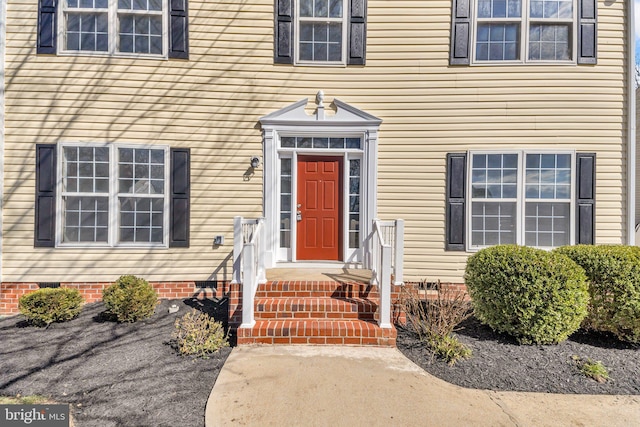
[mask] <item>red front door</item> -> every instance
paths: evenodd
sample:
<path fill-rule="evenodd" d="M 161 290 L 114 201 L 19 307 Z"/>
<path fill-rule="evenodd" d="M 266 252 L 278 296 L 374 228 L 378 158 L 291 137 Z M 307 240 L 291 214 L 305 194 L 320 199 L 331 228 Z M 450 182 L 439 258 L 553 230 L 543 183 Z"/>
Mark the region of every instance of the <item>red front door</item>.
<path fill-rule="evenodd" d="M 298 206 L 297 237 L 297 260 L 340 260 L 341 248 L 341 200 L 340 195 L 342 163 L 342 157 L 298 156 L 297 199 Z"/>

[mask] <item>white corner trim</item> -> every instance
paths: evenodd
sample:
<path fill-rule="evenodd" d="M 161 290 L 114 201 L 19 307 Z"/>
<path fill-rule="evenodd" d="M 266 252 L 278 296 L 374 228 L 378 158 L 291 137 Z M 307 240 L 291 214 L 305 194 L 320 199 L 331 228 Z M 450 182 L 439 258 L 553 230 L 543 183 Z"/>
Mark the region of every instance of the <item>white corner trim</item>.
<path fill-rule="evenodd" d="M 627 34 L 627 47 L 628 45 L 627 60 L 628 67 L 627 74 L 628 100 L 627 117 L 628 126 L 627 133 L 627 204 L 626 208 L 627 212 L 627 245 L 636 245 L 635 236 L 635 227 L 636 223 L 639 219 L 635 217 L 635 212 L 636 198 L 635 194 L 636 188 L 636 152 L 637 148 L 636 139 L 636 108 L 635 83 L 636 73 L 634 60 L 635 56 L 635 0 L 628 1 Z"/>
<path fill-rule="evenodd" d="M 6 26 L 7 4 L 7 0 L 0 0 L 0 89 L 0 284 L 3 280 L 3 265 L 2 261 L 3 243 L 3 232 L 4 184 L 4 162 L 5 132 L 5 64 L 6 42 Z"/>

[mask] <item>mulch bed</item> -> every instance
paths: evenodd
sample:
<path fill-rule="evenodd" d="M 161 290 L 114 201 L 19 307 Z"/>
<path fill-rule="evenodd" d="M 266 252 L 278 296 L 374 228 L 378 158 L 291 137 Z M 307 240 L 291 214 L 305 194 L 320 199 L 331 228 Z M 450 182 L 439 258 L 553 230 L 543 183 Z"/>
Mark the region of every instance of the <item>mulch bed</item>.
<path fill-rule="evenodd" d="M 79 317 L 69 322 L 52 324 L 47 329 L 28 326 L 21 315 L 0 319 L 0 395 L 42 395 L 61 403 L 69 403 L 77 426 L 203 426 L 205 405 L 219 372 L 231 350 L 226 347 L 206 360 L 179 356 L 169 343 L 175 319 L 196 307 L 224 321 L 226 306 L 221 302 L 189 300 L 164 301 L 159 305 L 151 318 L 134 324 L 119 324 L 106 320 L 102 314 L 105 305 L 98 303 L 85 305 Z M 168 314 L 168 307 L 173 304 L 180 306 L 178 313 Z"/>
<path fill-rule="evenodd" d="M 434 357 L 419 340 L 416 334 L 399 326 L 397 348 L 410 359 L 431 374 L 448 382 L 469 388 L 510 391 L 585 394 L 640 394 L 640 347 L 623 343 L 608 335 L 579 331 L 573 334 L 568 340 L 557 345 L 519 345 L 510 337 L 496 333 L 472 317 L 461 324 L 456 334 L 460 341 L 473 350 L 473 357 L 457 362 L 453 367 Z M 608 369 L 610 380 L 604 383 L 600 383 L 583 375 L 576 366 L 573 356 L 602 362 Z"/>

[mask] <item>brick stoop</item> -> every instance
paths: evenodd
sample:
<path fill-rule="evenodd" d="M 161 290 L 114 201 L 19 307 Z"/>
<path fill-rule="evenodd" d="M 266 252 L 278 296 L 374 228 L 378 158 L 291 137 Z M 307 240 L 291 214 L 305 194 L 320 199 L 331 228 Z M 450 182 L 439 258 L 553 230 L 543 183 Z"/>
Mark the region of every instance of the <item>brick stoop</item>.
<path fill-rule="evenodd" d="M 256 325 L 252 328 L 238 328 L 238 344 L 322 344 L 396 346 L 396 328 L 380 328 L 377 321 L 378 313 L 379 294 L 376 286 L 360 283 L 345 283 L 333 281 L 272 281 L 260 286 L 256 292 L 255 307 L 255 315 Z"/>

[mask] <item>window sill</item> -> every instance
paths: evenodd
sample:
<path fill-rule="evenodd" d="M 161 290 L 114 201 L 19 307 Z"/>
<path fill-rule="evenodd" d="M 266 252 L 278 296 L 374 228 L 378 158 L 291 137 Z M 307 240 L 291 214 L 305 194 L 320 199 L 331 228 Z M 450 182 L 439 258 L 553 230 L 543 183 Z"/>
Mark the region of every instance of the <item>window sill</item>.
<path fill-rule="evenodd" d="M 569 61 L 472 61 L 470 65 L 475 67 L 490 66 L 556 66 L 577 66 L 577 63 L 574 59 Z"/>
<path fill-rule="evenodd" d="M 144 54 L 126 53 L 114 53 L 104 52 L 82 51 L 62 51 L 58 52 L 57 56 L 64 57 L 85 57 L 108 58 L 138 59 L 149 60 L 167 60 L 169 56 L 165 55 Z"/>

